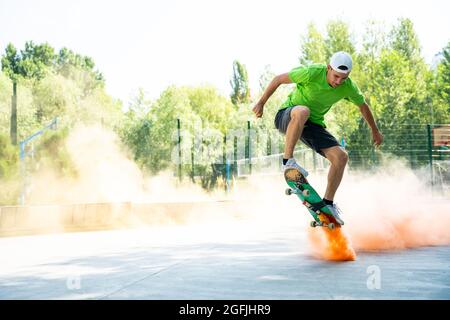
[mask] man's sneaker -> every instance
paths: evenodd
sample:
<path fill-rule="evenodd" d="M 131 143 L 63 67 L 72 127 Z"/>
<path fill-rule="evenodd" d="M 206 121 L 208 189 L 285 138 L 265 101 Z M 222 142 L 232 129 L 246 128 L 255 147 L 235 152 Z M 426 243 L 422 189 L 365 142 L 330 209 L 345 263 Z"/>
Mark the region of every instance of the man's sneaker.
<path fill-rule="evenodd" d="M 333 216 L 340 225 L 344 225 L 344 222 L 341 217 L 342 213 L 340 209 L 338 208 L 336 204 L 332 204 L 334 205 L 328 205 L 326 206 L 331 212 Z"/>
<path fill-rule="evenodd" d="M 282 166 L 283 171 L 290 168 L 294 168 L 300 171 L 305 178 L 308 176 L 308 172 L 303 168 L 299 165 L 297 164 L 294 158 L 290 158 L 286 163 L 286 164 Z"/>

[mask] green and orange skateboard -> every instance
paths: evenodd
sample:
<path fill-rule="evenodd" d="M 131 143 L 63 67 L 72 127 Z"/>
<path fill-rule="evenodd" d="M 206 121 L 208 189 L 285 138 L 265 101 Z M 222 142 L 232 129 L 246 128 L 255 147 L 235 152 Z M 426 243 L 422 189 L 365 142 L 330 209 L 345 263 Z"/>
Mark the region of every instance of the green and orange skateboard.
<path fill-rule="evenodd" d="M 284 172 L 284 176 L 289 188 L 286 189 L 286 195 L 296 194 L 308 210 L 314 219 L 310 224 L 313 227 L 321 226 L 322 227 L 326 227 L 331 230 L 342 226 L 336 221 L 331 212 L 326 206 L 322 199 L 299 170 L 293 168 L 289 168 Z"/>

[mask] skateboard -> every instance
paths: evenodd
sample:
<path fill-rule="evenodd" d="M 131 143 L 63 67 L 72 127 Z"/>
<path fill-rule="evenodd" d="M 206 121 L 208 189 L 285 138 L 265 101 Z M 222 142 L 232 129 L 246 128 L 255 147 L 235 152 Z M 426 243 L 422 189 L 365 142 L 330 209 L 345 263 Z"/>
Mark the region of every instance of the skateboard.
<path fill-rule="evenodd" d="M 326 206 L 322 199 L 299 170 L 293 168 L 285 169 L 284 176 L 289 188 L 286 189 L 286 195 L 296 194 L 308 210 L 314 219 L 310 224 L 311 227 L 326 227 L 331 230 L 342 227 L 335 219 L 330 211 Z"/>

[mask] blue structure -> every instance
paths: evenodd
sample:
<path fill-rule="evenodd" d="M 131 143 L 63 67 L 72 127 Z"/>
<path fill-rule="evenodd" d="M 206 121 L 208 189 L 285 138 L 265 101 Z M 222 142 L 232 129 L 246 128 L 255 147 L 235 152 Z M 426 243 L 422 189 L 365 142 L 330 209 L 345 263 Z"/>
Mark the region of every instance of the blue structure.
<path fill-rule="evenodd" d="M 347 144 L 345 136 L 341 138 L 341 143 L 340 143 L 343 148 L 345 149 L 347 145 Z"/>
<path fill-rule="evenodd" d="M 34 148 L 28 153 L 26 149 L 27 145 L 48 130 L 57 130 L 58 119 L 56 116 L 51 123 L 42 129 L 36 132 L 19 143 L 20 153 L 20 164 L 23 181 L 23 186 L 21 194 L 19 200 L 20 205 L 25 205 L 25 197 L 27 189 L 26 164 L 25 160 L 27 156 L 31 156 L 33 159 L 34 153 Z"/>

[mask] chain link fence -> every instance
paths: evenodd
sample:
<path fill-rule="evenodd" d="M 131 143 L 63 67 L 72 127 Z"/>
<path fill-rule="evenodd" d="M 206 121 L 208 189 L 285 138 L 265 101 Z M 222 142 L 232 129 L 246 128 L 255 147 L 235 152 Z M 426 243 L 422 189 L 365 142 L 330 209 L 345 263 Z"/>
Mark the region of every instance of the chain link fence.
<path fill-rule="evenodd" d="M 281 168 L 284 144 L 284 137 L 275 130 L 261 130 L 261 128 L 251 128 L 249 121 L 246 128 L 236 131 L 232 134 L 216 137 L 216 143 L 212 143 L 203 137 L 200 144 L 195 145 L 191 144 L 186 148 L 179 147 L 182 143 L 183 137 L 179 136 L 177 140 L 177 155 L 181 158 L 184 153 L 189 162 L 177 160 L 177 174 L 180 179 L 187 176 L 194 180 L 202 180 L 203 187 L 210 188 L 221 184 L 226 188 L 230 188 L 235 180 L 253 175 L 260 175 L 281 174 Z M 349 135 L 338 137 L 342 147 L 346 149 L 349 155 L 349 170 L 374 171 L 384 164 L 386 158 L 403 160 L 411 169 L 423 171 L 427 173 L 429 183 L 434 190 L 450 196 L 450 124 L 433 125 L 403 124 L 392 127 L 380 127 L 384 137 L 384 141 L 380 148 L 373 147 L 371 133 L 368 127 L 364 127 Z M 327 160 L 313 151 L 300 144 L 294 153 L 295 159 L 311 172 L 326 171 L 329 165 Z M 205 154 L 209 142 L 209 151 Z M 195 160 L 202 158 L 201 163 Z"/>

